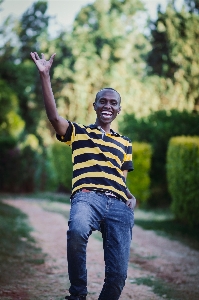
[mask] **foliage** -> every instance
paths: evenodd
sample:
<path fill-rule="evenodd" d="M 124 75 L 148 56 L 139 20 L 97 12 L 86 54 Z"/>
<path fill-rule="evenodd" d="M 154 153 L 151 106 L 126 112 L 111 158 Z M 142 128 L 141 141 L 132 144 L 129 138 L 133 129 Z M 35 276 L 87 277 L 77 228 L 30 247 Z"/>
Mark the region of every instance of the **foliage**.
<path fill-rule="evenodd" d="M 144 98 L 149 99 L 150 90 L 143 85 L 140 81 L 143 76 L 145 66 L 144 57 L 146 56 L 149 43 L 142 33 L 139 31 L 135 21 L 139 12 L 143 11 L 143 4 L 138 0 L 134 0 L 134 6 L 131 0 L 122 1 L 114 0 L 98 0 L 91 4 L 83 7 L 75 19 L 71 34 L 62 35 L 64 43 L 64 50 L 67 54 L 59 65 L 54 69 L 54 79 L 59 82 L 59 91 L 55 90 L 55 96 L 58 100 L 58 104 L 59 112 L 70 120 L 82 123 L 89 123 L 93 122 L 95 115 L 93 109 L 93 103 L 96 92 L 103 87 L 110 86 L 120 91 L 121 95 L 125 95 L 125 100 L 123 104 L 123 111 L 128 109 L 142 112 Z M 132 107 L 132 98 L 140 99 L 140 94 L 144 95 L 140 101 L 136 101 L 136 105 Z M 65 44 L 70 45 L 66 49 Z"/>
<path fill-rule="evenodd" d="M 151 144 L 153 149 L 152 162 L 151 170 L 150 174 L 152 182 L 152 192 L 150 202 L 153 205 L 160 205 L 160 198 L 162 205 L 166 200 L 166 204 L 169 199 L 167 188 L 166 175 L 166 155 L 169 139 L 174 136 L 183 135 L 199 135 L 199 115 L 190 113 L 186 111 L 180 112 L 176 110 L 167 111 L 161 110 L 163 111 L 152 112 L 147 118 L 143 118 L 137 119 L 134 115 L 128 114 L 124 116 L 123 120 L 120 124 L 120 131 L 125 135 L 129 136 L 132 141 L 146 142 Z"/>
<path fill-rule="evenodd" d="M 39 51 L 41 46 L 41 44 L 39 40 L 44 33 L 46 32 L 48 25 L 49 20 L 49 16 L 46 15 L 47 7 L 48 6 L 46 1 L 36 1 L 38 2 L 34 2 L 32 6 L 23 14 L 17 30 L 20 41 L 21 42 L 20 53 L 21 54 L 20 59 L 25 59 L 29 58 L 31 50 L 32 51 Z"/>
<path fill-rule="evenodd" d="M 51 154 L 52 163 L 53 163 L 57 180 L 58 191 L 71 192 L 72 186 L 72 157 L 71 148 L 69 147 L 65 144 L 57 141 L 52 145 Z"/>
<path fill-rule="evenodd" d="M 151 162 L 152 150 L 150 145 L 146 143 L 142 143 L 134 142 L 132 146 L 133 146 L 133 161 L 135 170 L 132 172 L 128 173 L 127 180 L 127 185 L 128 187 L 135 196 L 139 203 L 139 205 L 145 204 L 147 201 L 150 195 L 150 179 L 149 175 L 151 164 Z"/>
<path fill-rule="evenodd" d="M 165 12 L 158 11 L 158 19 L 150 23 L 152 50 L 150 51 L 148 56 L 149 74 L 153 74 L 160 76 L 162 84 L 165 87 L 161 90 L 160 85 L 157 85 L 157 89 L 164 105 L 170 102 L 170 98 L 172 98 L 173 104 L 180 109 L 186 109 L 199 111 L 199 92 L 198 88 L 199 84 L 199 20 L 198 1 L 188 0 L 179 12 L 175 7 L 175 1 L 169 1 Z"/>
<path fill-rule="evenodd" d="M 20 121 L 16 119 L 19 114 L 24 123 L 24 136 L 29 133 L 35 134 L 41 142 L 41 138 L 37 133 L 37 128 L 39 121 L 43 116 L 43 106 L 41 88 L 38 81 L 39 81 L 35 67 L 30 60 L 30 52 L 39 49 L 45 51 L 46 43 L 43 47 L 43 41 L 44 39 L 48 40 L 46 32 L 49 18 L 46 14 L 47 7 L 47 3 L 43 1 L 36 1 L 24 14 L 18 22 L 10 17 L 4 22 L 0 30 L 1 43 L 0 48 L 0 79 L 3 85 L 2 95 L 4 96 L 4 102 L 7 101 L 7 113 L 8 115 L 12 114 L 10 119 L 15 119 L 15 122 L 10 124 L 10 131 L 14 131 L 16 123 Z M 17 115 L 12 115 L 16 109 Z M 22 132 L 18 132 L 18 136 Z M 23 135 L 19 137 L 23 139 Z M 12 107 L 15 105 L 16 108 Z"/>
<path fill-rule="evenodd" d="M 34 149 L 30 150 L 28 154 L 24 152 L 25 158 L 31 153 L 38 165 L 35 180 L 39 183 L 40 178 L 44 178 L 41 188 L 49 186 L 53 189 L 57 184 L 47 149 L 54 142 L 54 131 L 46 116 L 43 104 L 40 80 L 36 67 L 30 59 L 29 52 L 36 51 L 46 53 L 46 58 L 56 51 L 56 55 L 52 69 L 52 86 L 59 114 L 68 119 L 85 124 L 94 123 L 95 115 L 92 104 L 97 91 L 103 87 L 111 86 L 119 91 L 122 97 L 122 111 L 116 120 L 121 120 L 124 113 L 133 114 L 142 119 L 151 113 L 162 109 L 169 111 L 173 108 L 180 110 L 197 111 L 199 98 L 198 86 L 199 82 L 198 33 L 199 23 L 198 0 L 185 0 L 183 8 L 177 11 L 174 0 L 169 2 L 165 12 L 158 10 L 158 17 L 156 21 L 149 23 L 148 37 L 143 34 L 144 25 L 142 27 L 138 21 L 140 17 L 144 19 L 144 6 L 141 0 L 98 0 L 83 7 L 77 15 L 71 29 L 61 30 L 54 38 L 50 37 L 48 31 L 50 18 L 47 13 L 48 1 L 36 1 L 23 14 L 18 21 L 10 15 L 0 26 L 0 103 L 2 108 L 0 114 L 0 136 L 8 136 L 13 137 L 18 141 L 14 156 L 16 161 L 20 151 L 19 145 L 23 144 L 29 134 L 34 135 L 38 140 L 41 153 Z M 156 145 L 156 138 L 152 133 L 157 131 L 148 122 L 144 129 L 149 132 L 150 138 L 142 140 L 154 144 L 156 149 L 160 149 L 154 152 L 152 164 L 152 176 L 153 196 L 156 188 L 157 197 L 166 193 L 165 184 L 165 152 L 167 141 L 170 136 L 162 124 L 165 137 L 159 135 L 157 140 L 162 142 Z M 178 130 L 176 134 L 193 134 L 188 132 L 182 132 Z M 118 123 L 113 124 L 113 129 L 117 130 Z M 46 178 L 44 170 L 50 170 Z M 178 125 L 183 126 L 179 116 Z M 159 185 L 154 185 L 156 179 Z M 13 161 L 13 165 L 19 166 Z"/>
<path fill-rule="evenodd" d="M 53 173 L 49 158 L 45 158 L 44 151 L 42 153 L 40 148 L 34 148 L 38 146 L 38 141 L 35 136 L 27 136 L 25 144 L 17 145 L 17 141 L 13 138 L 8 136 L 4 137 L 2 136 L 0 139 L 0 192 L 32 192 L 38 190 L 44 190 L 48 188 L 49 190 L 54 188 L 53 181 Z"/>
<path fill-rule="evenodd" d="M 0 79 L 0 108 L 1 106 L 0 115 L 0 135 L 8 135 L 16 137 L 20 136 L 19 135 L 22 131 L 24 127 L 24 122 L 18 113 L 17 114 L 18 108 L 18 102 L 16 96 L 9 86 L 6 82 Z"/>
<path fill-rule="evenodd" d="M 176 137 L 171 139 L 169 144 L 167 156 L 167 171 L 168 185 L 172 198 L 172 209 L 177 219 L 185 222 L 191 226 L 199 225 L 199 137 L 188 137 L 182 136 L 180 137 Z"/>
<path fill-rule="evenodd" d="M 187 6 L 189 11 L 192 12 L 196 13 L 197 12 L 198 14 L 199 10 L 199 0 L 185 0 L 185 2 Z"/>

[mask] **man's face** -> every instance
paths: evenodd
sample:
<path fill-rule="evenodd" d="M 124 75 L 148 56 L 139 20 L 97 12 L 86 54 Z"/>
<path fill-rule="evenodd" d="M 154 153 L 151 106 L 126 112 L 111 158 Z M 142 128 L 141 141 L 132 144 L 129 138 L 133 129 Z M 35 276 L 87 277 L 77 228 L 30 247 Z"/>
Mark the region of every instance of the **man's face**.
<path fill-rule="evenodd" d="M 93 105 L 96 112 L 98 121 L 103 123 L 105 124 L 110 123 L 114 120 L 121 109 L 120 104 L 120 99 L 118 94 L 116 91 L 107 89 L 105 89 L 100 92 L 98 97 Z"/>

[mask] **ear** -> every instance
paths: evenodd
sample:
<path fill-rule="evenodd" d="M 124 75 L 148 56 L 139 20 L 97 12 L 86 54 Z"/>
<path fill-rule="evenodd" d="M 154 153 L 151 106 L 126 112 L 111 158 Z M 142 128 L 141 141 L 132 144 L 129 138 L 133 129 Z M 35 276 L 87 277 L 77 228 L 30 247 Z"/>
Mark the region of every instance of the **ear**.
<path fill-rule="evenodd" d="M 119 114 L 121 110 L 121 105 L 118 110 L 118 114 Z"/>
<path fill-rule="evenodd" d="M 95 105 L 96 105 L 95 101 L 93 104 L 94 110 L 96 110 Z"/>

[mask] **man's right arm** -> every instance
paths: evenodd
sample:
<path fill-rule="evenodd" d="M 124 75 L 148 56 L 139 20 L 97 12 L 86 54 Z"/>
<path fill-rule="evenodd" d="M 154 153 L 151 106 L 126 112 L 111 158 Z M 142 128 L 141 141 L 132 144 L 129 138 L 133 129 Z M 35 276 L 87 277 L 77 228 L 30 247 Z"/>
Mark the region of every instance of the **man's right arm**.
<path fill-rule="evenodd" d="M 59 115 L 57 110 L 55 101 L 51 85 L 50 76 L 50 69 L 52 65 L 55 54 L 52 55 L 49 61 L 46 61 L 43 54 L 41 60 L 36 52 L 31 52 L 31 55 L 30 53 L 32 59 L 36 65 L 39 71 L 42 87 L 44 103 L 47 115 L 48 118 L 55 130 L 57 134 L 61 135 L 65 135 L 67 129 L 69 125 L 68 121 L 63 118 Z"/>

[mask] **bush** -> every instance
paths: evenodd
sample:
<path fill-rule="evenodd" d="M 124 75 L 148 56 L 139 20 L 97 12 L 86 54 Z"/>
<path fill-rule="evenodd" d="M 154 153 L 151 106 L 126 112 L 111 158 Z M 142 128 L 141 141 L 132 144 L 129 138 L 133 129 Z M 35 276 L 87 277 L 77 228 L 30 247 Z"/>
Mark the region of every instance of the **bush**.
<path fill-rule="evenodd" d="M 182 112 L 175 110 L 168 111 L 162 110 L 154 112 L 149 116 L 144 118 L 138 119 L 132 114 L 126 114 L 120 124 L 120 131 L 125 135 L 129 137 L 132 141 L 145 142 L 151 144 L 153 149 L 151 170 L 150 173 L 152 190 L 151 195 L 149 202 L 150 204 L 156 206 L 160 204 L 160 198 L 162 204 L 170 204 L 170 198 L 167 187 L 166 174 L 166 155 L 168 144 L 170 138 L 175 136 L 186 135 L 193 136 L 199 134 L 199 114 L 195 114 L 184 111 Z"/>
<path fill-rule="evenodd" d="M 19 151 L 16 146 L 16 140 L 12 137 L 6 136 L 8 137 L 0 137 L 0 191 L 9 191 L 9 188 L 16 184 L 17 178 L 18 176 L 19 178 L 19 173 L 16 171 L 18 167 L 18 163 Z"/>
<path fill-rule="evenodd" d="M 54 173 L 50 164 L 48 156 L 46 153 L 45 149 L 39 149 L 36 144 L 35 147 L 27 142 L 29 138 L 28 135 L 23 143 L 18 147 L 16 140 L 11 137 L 1 137 L 0 140 L 0 192 L 12 192 L 16 193 L 21 192 L 32 192 L 40 190 L 45 190 L 50 187 L 53 187 L 53 182 L 52 178 Z"/>
<path fill-rule="evenodd" d="M 141 205 L 145 203 L 146 203 L 149 198 L 150 194 L 150 177 L 149 175 L 151 164 L 152 149 L 150 145 L 146 143 L 141 143 L 135 142 L 132 144 L 133 148 L 133 159 L 135 171 L 128 173 L 127 180 L 127 185 L 130 190 L 136 198 Z"/>
<path fill-rule="evenodd" d="M 64 143 L 63 143 L 56 141 L 52 146 L 52 160 L 56 174 L 58 187 L 58 190 L 64 192 L 71 192 L 72 186 L 72 155 L 71 148 Z"/>
<path fill-rule="evenodd" d="M 170 193 L 172 197 L 172 203 L 171 207 L 177 219 L 185 222 L 191 226 L 195 225 L 199 225 L 199 137 L 189 137 L 182 136 L 170 139 L 167 155 L 167 171 L 168 185 Z"/>

